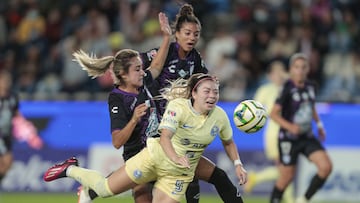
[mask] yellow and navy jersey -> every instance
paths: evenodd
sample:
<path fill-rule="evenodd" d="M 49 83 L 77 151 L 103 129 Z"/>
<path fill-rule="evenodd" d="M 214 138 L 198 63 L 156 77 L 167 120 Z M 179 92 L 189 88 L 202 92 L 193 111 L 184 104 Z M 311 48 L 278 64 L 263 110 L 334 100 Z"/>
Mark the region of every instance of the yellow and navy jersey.
<path fill-rule="evenodd" d="M 280 126 L 274 121 L 272 119 L 268 119 L 268 120 L 264 133 L 264 140 L 265 152 L 268 158 L 271 159 L 277 159 L 278 157 L 278 148 L 277 143 Z M 269 115 L 281 90 L 281 87 L 273 83 L 269 83 L 264 85 L 263 85 L 259 88 L 258 89 L 255 94 L 254 99 L 258 101 L 264 105 Z"/>
<path fill-rule="evenodd" d="M 175 133 L 172 138 L 171 141 L 177 154 L 181 156 L 187 156 L 189 159 L 192 171 L 194 171 L 201 156 L 206 147 L 213 141 L 216 136 L 219 136 L 221 140 L 225 140 L 226 141 L 232 139 L 232 129 L 230 125 L 230 122 L 224 110 L 217 106 L 207 115 L 202 115 L 196 112 L 193 108 L 190 100 L 181 98 L 171 100 L 168 104 L 159 127 L 159 130 L 164 129 L 168 129 Z M 174 164 L 169 160 L 170 164 Z"/>

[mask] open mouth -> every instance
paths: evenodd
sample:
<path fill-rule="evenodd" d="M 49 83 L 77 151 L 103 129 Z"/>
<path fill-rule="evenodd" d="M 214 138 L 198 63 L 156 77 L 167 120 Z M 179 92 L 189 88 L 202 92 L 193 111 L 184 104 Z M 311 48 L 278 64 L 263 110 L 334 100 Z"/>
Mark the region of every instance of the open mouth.
<path fill-rule="evenodd" d="M 193 47 L 195 44 L 196 43 L 187 43 L 187 45 Z"/>

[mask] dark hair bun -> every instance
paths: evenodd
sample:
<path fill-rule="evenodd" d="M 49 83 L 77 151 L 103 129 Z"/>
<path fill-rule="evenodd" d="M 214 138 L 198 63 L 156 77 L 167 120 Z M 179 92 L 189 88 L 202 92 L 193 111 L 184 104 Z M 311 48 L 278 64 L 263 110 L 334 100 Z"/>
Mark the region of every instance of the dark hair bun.
<path fill-rule="evenodd" d="M 184 4 L 181 8 L 179 14 L 180 12 L 180 16 L 194 15 L 193 14 L 193 7 L 189 4 Z"/>

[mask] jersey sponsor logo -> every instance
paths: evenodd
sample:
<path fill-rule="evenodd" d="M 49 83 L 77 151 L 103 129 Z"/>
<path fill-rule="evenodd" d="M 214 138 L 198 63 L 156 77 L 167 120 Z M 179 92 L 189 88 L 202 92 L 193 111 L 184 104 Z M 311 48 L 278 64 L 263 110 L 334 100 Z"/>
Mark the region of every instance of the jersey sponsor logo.
<path fill-rule="evenodd" d="M 161 120 L 164 122 L 175 125 L 178 123 L 177 120 L 170 117 L 165 117 Z"/>
<path fill-rule="evenodd" d="M 191 143 L 189 139 L 185 138 L 184 138 L 180 140 L 180 143 L 183 145 L 189 145 Z"/>
<path fill-rule="evenodd" d="M 174 111 L 169 110 L 167 113 L 169 115 L 173 117 L 175 117 L 176 116 L 176 112 Z"/>
<path fill-rule="evenodd" d="M 187 124 L 183 124 L 182 127 L 182 128 L 187 129 L 193 128 L 194 127 Z"/>
<path fill-rule="evenodd" d="M 118 108 L 119 107 L 116 106 L 112 107 L 111 112 L 115 114 L 119 113 L 118 112 Z"/>
<path fill-rule="evenodd" d="M 171 73 L 175 73 L 176 72 L 175 69 L 176 69 L 176 65 L 171 65 L 168 67 L 168 71 Z"/>
<path fill-rule="evenodd" d="M 198 148 L 203 149 L 201 148 L 206 148 L 206 146 L 208 145 L 199 143 L 195 143 L 191 146 L 194 148 Z"/>

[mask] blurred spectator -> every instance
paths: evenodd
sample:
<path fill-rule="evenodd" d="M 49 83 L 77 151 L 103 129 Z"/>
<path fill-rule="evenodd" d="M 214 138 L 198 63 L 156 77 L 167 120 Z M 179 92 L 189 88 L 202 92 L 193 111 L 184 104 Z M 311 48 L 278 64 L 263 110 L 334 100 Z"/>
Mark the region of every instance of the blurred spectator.
<path fill-rule="evenodd" d="M 231 76 L 223 85 L 220 96 L 220 99 L 226 101 L 231 101 L 238 102 L 245 99 L 247 95 L 247 89 L 248 77 L 249 79 L 247 72 L 244 68 L 240 66 L 235 71 Z"/>
<path fill-rule="evenodd" d="M 41 65 L 40 48 L 35 45 L 30 45 L 25 51 L 25 57 L 17 66 L 17 82 L 15 87 L 20 91 L 31 94 L 35 92 L 35 87 L 40 75 Z"/>
<path fill-rule="evenodd" d="M 65 17 L 62 32 L 62 38 L 64 38 L 74 33 L 76 29 L 84 23 L 85 19 L 84 13 L 83 12 L 82 5 L 79 3 L 75 2 L 75 3 L 69 5 L 69 8 L 65 8 Z"/>
<path fill-rule="evenodd" d="M 230 24 L 227 23 L 226 20 L 229 16 L 223 15 L 218 17 L 216 21 L 214 37 L 207 43 L 205 56 L 205 60 L 207 64 L 207 67 L 210 72 L 214 69 L 219 66 L 223 59 L 223 56 L 231 56 L 235 55 L 237 44 L 236 40 L 230 31 Z"/>
<path fill-rule="evenodd" d="M 297 45 L 296 40 L 292 36 L 287 26 L 283 24 L 276 26 L 275 34 L 274 38 L 271 39 L 268 48 L 267 46 L 266 54 L 269 60 L 272 59 L 277 58 L 275 59 L 285 60 L 291 56 L 292 54 L 296 52 Z"/>
<path fill-rule="evenodd" d="M 85 71 L 80 68 L 77 63 L 73 62 L 73 58 L 72 53 L 77 50 L 81 49 L 87 52 L 90 52 L 90 38 L 89 34 L 90 32 L 89 25 L 84 21 L 75 28 L 74 34 L 70 35 L 65 38 L 59 43 L 60 47 L 60 53 L 62 54 L 63 64 L 63 68 L 61 78 L 63 86 L 62 90 L 68 92 L 73 93 L 77 91 L 83 91 L 86 87 L 88 81 L 88 77 Z"/>
<path fill-rule="evenodd" d="M 28 8 L 24 17 L 25 18 L 22 18 L 17 28 L 17 39 L 20 44 L 24 44 L 25 45 L 28 43 L 40 40 L 44 37 L 45 31 L 45 20 L 43 16 L 41 16 L 36 0 L 29 0 L 28 2 L 27 0 L 28 6 L 27 4 Z"/>
<path fill-rule="evenodd" d="M 324 84 L 323 99 L 330 101 L 340 101 L 344 102 L 346 101 L 350 101 L 355 92 L 356 84 L 356 80 L 355 69 L 353 59 L 354 54 L 347 54 L 333 53 L 332 54 L 328 54 L 325 58 L 324 71 L 326 83 Z"/>
<path fill-rule="evenodd" d="M 118 4 L 120 8 L 119 10 L 120 20 L 121 18 L 120 26 L 120 30 L 130 42 L 134 43 L 138 43 L 142 41 L 143 39 L 143 34 L 141 31 L 142 25 L 146 18 L 149 12 L 150 6 L 150 1 L 148 0 L 136 0 L 132 1 L 128 0 L 119 0 Z"/>
<path fill-rule="evenodd" d="M 51 46 L 59 42 L 61 38 L 61 35 L 63 27 L 62 21 L 61 12 L 58 8 L 52 8 L 47 15 L 46 20 L 45 36 L 49 45 L 50 46 Z"/>
<path fill-rule="evenodd" d="M 344 78 L 350 78 L 348 74 L 357 70 L 350 71 L 345 70 L 339 76 L 329 63 L 329 56 L 334 56 L 335 64 L 341 64 L 343 60 L 357 60 L 360 55 L 352 53 L 360 42 L 360 28 L 359 1 L 303 0 L 261 0 L 257 1 L 245 0 L 200 0 L 178 1 L 174 0 L 160 1 L 138 0 L 85 0 L 69 1 L 10 0 L 12 1 L 0 1 L 0 62 L 16 76 L 16 86 L 25 92 L 58 91 L 59 86 L 65 94 L 80 91 L 106 91 L 111 85 L 106 76 L 97 80 L 91 80 L 73 63 L 71 53 L 80 48 L 99 56 L 106 55 L 121 48 L 130 48 L 144 51 L 159 43 L 158 26 L 155 14 L 163 10 L 170 19 L 174 18 L 180 6 L 185 2 L 192 4 L 202 24 L 201 50 L 208 68 L 227 80 L 234 79 L 238 73 L 231 76 L 232 71 L 246 71 L 245 90 L 243 83 L 243 74 L 239 74 L 240 83 L 224 81 L 223 88 L 229 84 L 235 92 L 236 87 L 248 97 L 264 79 L 264 68 L 272 61 L 279 59 L 285 62 L 290 55 L 299 51 L 309 56 L 311 69 L 309 77 L 319 82 L 322 98 L 328 98 L 332 100 L 353 101 L 355 96 L 351 95 L 339 98 L 329 93 L 329 87 L 336 87 L 348 92 L 357 92 L 357 83 L 352 85 L 352 78 L 344 82 Z M 36 46 L 40 60 L 27 66 L 28 57 L 26 52 Z M 50 82 L 51 89 L 44 88 Z M 338 57 L 339 53 L 344 59 Z M 336 77 L 335 81 L 329 81 Z"/>

